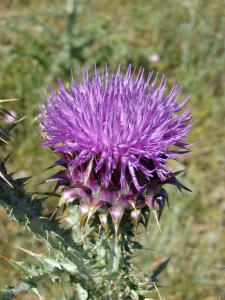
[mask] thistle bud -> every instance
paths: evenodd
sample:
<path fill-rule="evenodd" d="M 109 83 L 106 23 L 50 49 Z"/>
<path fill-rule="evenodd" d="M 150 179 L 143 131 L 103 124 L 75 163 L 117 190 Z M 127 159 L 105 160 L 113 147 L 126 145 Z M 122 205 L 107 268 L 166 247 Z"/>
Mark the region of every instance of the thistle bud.
<path fill-rule="evenodd" d="M 83 203 L 84 204 L 80 204 L 79 206 L 80 212 L 82 216 L 88 215 L 89 210 L 89 206 L 88 205 Z"/>
<path fill-rule="evenodd" d="M 124 211 L 125 210 L 121 207 L 117 206 L 118 207 L 113 207 L 109 208 L 110 216 L 111 214 L 112 219 L 115 229 L 116 235 L 118 232 L 119 225 L 123 215 Z"/>
<path fill-rule="evenodd" d="M 137 227 L 141 216 L 141 212 L 140 209 L 134 209 L 131 213 L 131 218 L 134 225 L 135 230 L 135 234 L 137 231 Z"/>
<path fill-rule="evenodd" d="M 83 203 L 79 205 L 80 215 L 80 222 L 81 228 L 86 220 L 87 220 L 89 212 L 89 205 L 85 203 Z"/>
<path fill-rule="evenodd" d="M 154 198 L 152 197 L 146 197 L 145 200 L 146 205 L 151 209 L 154 209 L 156 204 L 156 202 Z"/>
<path fill-rule="evenodd" d="M 102 204 L 103 204 L 102 200 L 99 200 L 94 198 L 90 198 L 87 203 L 89 204 L 83 204 L 84 206 L 80 208 L 83 211 L 85 219 L 86 219 L 86 222 L 85 227 L 86 227 L 88 223 L 91 218 Z"/>
<path fill-rule="evenodd" d="M 138 209 L 134 209 L 131 213 L 131 217 L 134 222 L 137 223 L 139 220 L 141 215 L 141 211 Z"/>
<path fill-rule="evenodd" d="M 118 200 L 118 205 L 125 209 L 130 207 L 130 202 L 131 196 L 129 195 L 122 195 L 124 196 L 120 196 Z"/>
<path fill-rule="evenodd" d="M 106 213 L 102 213 L 98 215 L 102 226 L 105 230 L 108 234 L 108 225 L 107 214 Z"/>
<path fill-rule="evenodd" d="M 60 207 L 64 204 L 69 204 L 74 201 L 77 197 L 78 196 L 77 193 L 74 189 L 68 188 L 70 189 L 65 189 L 62 195 L 58 204 L 58 207 Z"/>

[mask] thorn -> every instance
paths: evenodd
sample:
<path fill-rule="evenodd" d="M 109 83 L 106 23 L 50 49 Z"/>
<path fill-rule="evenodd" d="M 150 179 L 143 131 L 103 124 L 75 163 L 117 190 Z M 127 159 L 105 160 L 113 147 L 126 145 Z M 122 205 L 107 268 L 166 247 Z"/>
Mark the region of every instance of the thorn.
<path fill-rule="evenodd" d="M 10 102 L 15 101 L 21 100 L 19 99 L 0 99 L 0 103 Z"/>
<path fill-rule="evenodd" d="M 153 283 L 153 285 L 159 297 L 159 300 L 162 300 L 162 298 L 157 287 L 155 283 Z"/>
<path fill-rule="evenodd" d="M 23 117 L 15 121 L 14 124 L 15 124 L 22 121 L 28 117 L 26 116 Z"/>
<path fill-rule="evenodd" d="M 160 233 L 161 231 L 161 230 L 160 226 L 159 221 L 156 210 L 154 208 L 153 211 L 156 221 L 159 231 Z"/>
<path fill-rule="evenodd" d="M 56 214 L 58 209 L 57 207 L 53 212 L 50 217 L 50 220 L 53 219 L 53 218 Z"/>
<path fill-rule="evenodd" d="M 3 174 L 0 170 L 0 177 L 9 185 L 14 189 L 13 185 L 11 184 Z"/>
<path fill-rule="evenodd" d="M 9 144 L 6 140 L 1 137 L 0 136 L 0 140 L 7 144 Z"/>

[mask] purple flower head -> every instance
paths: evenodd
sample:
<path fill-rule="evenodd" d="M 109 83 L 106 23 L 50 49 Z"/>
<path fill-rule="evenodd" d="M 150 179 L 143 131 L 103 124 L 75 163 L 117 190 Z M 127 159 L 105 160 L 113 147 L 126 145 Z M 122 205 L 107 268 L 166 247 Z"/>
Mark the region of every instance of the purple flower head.
<path fill-rule="evenodd" d="M 71 80 L 70 88 L 66 89 L 60 80 L 58 92 L 51 91 L 40 118 L 45 136 L 44 146 L 48 146 L 61 156 L 63 165 L 67 169 L 58 173 L 58 179 L 80 191 L 82 200 L 86 197 L 90 203 L 96 198 L 102 203 L 118 206 L 121 201 L 124 207 L 131 207 L 130 200 L 140 203 L 152 184 L 157 181 L 163 183 L 171 176 L 171 172 L 166 168 L 168 160 L 175 159 L 189 151 L 186 141 L 187 135 L 191 126 L 189 113 L 190 107 L 186 108 L 187 98 L 180 103 L 178 100 L 182 89 L 174 83 L 171 91 L 167 91 L 166 79 L 164 77 L 159 81 L 150 73 L 145 80 L 143 68 L 136 74 L 130 65 L 125 75 L 119 67 L 115 74 L 110 74 L 106 68 L 101 74 L 95 69 L 93 77 L 91 77 L 87 68 L 80 81 Z"/>
<path fill-rule="evenodd" d="M 166 96 L 166 79 L 162 79 L 158 86 L 156 79 L 151 83 L 152 72 L 145 81 L 143 69 L 141 68 L 136 78 L 129 65 L 126 75 L 121 74 L 120 67 L 116 74 L 110 75 L 107 70 L 101 75 L 96 71 L 93 77 L 89 78 L 88 69 L 80 84 L 72 79 L 70 90 L 65 89 L 63 82 L 59 82 L 59 91 L 51 94 L 48 99 L 42 119 L 44 131 L 47 135 L 44 145 L 53 147 L 55 152 L 74 154 L 74 158 L 70 162 L 70 166 L 74 171 L 79 167 L 94 158 L 95 162 L 95 171 L 101 173 L 102 183 L 108 188 L 114 172 L 119 172 L 121 186 L 125 186 L 127 172 L 137 190 L 141 190 L 141 185 L 138 179 L 137 172 L 141 173 L 150 181 L 155 170 L 161 180 L 165 180 L 169 172 L 166 168 L 167 159 L 175 159 L 183 153 L 173 150 L 174 146 L 187 150 L 185 140 L 191 124 L 189 122 L 190 117 L 188 109 L 179 114 L 187 101 L 187 97 L 181 104 L 177 101 L 181 90 L 176 84 Z"/>

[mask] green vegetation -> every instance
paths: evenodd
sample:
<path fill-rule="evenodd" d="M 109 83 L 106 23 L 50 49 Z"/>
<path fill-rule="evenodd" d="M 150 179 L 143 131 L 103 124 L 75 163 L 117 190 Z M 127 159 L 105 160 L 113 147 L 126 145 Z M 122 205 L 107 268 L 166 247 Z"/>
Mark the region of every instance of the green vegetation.
<path fill-rule="evenodd" d="M 71 67 L 75 74 L 77 67 L 95 63 L 100 67 L 107 63 L 113 69 L 121 62 L 124 67 L 130 62 L 137 66 L 143 65 L 147 71 L 153 70 L 168 77 L 170 86 L 174 80 L 183 85 L 183 96 L 190 95 L 193 106 L 193 116 L 195 123 L 189 140 L 199 142 L 192 147 L 193 151 L 182 163 L 172 166 L 180 169 L 187 168 L 182 179 L 194 192 L 174 198 L 171 188 L 170 209 L 165 211 L 161 223 L 162 231 L 159 235 L 157 227 L 153 221 L 148 234 L 143 232 L 142 237 L 148 250 L 140 250 L 137 260 L 141 267 L 150 273 L 154 268 L 153 262 L 173 256 L 161 279 L 163 286 L 160 290 L 161 296 L 169 300 L 192 299 L 222 300 L 225 296 L 224 284 L 225 280 L 225 248 L 225 201 L 225 157 L 224 153 L 225 141 L 225 18 L 224 11 L 225 1 L 185 0 L 158 1 L 154 0 L 113 1 L 45 0 L 41 1 L 33 0 L 2 0 L 0 4 L 0 99 L 17 98 L 21 100 L 8 103 L 7 108 L 17 112 L 19 117 L 27 116 L 23 123 L 16 127 L 13 134 L 14 142 L 8 147 L 12 154 L 8 164 L 11 171 L 19 170 L 25 176 L 36 175 L 30 184 L 30 188 L 41 180 L 41 174 L 55 159 L 50 152 L 42 148 L 38 132 L 39 126 L 36 116 L 37 106 L 43 102 L 47 88 L 51 83 L 55 86 L 58 76 L 68 81 Z M 39 242 L 33 243 L 31 236 L 7 220 L 4 210 L 0 207 L 0 284 L 14 284 L 20 279 L 5 258 L 22 259 L 25 254 L 18 247 L 37 249 L 43 248 Z M 50 296 L 46 299 L 59 299 L 46 282 L 40 292 Z M 19 299 L 38 299 L 30 294 Z"/>

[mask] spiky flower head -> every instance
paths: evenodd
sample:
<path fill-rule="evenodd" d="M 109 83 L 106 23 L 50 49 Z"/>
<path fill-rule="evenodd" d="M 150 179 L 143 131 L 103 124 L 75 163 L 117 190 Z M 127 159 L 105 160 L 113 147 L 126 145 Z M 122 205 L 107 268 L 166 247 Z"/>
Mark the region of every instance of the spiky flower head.
<path fill-rule="evenodd" d="M 143 207 L 144 203 L 154 205 L 155 197 L 159 192 L 159 188 L 162 184 L 171 180 L 172 174 L 167 168 L 168 160 L 175 159 L 187 152 L 189 146 L 186 142 L 187 135 L 191 126 L 189 110 L 186 105 L 188 98 L 178 103 L 181 88 L 175 84 L 170 91 L 167 91 L 167 85 L 164 77 L 159 81 L 150 73 L 145 80 L 143 68 L 139 70 L 138 74 L 129 66 L 126 74 L 121 73 L 120 66 L 115 74 L 110 74 L 106 68 L 101 74 L 95 69 L 92 78 L 89 74 L 88 68 L 83 74 L 81 80 L 77 81 L 71 78 L 70 88 L 66 89 L 63 83 L 59 81 L 59 88 L 57 92 L 51 91 L 41 115 L 41 121 L 45 135 L 44 145 L 49 147 L 61 156 L 60 162 L 66 169 L 53 177 L 59 180 L 59 185 L 67 186 L 67 197 L 72 194 L 71 199 L 77 197 L 81 198 L 81 204 L 97 207 L 106 207 L 110 209 L 111 215 L 118 215 L 115 211 L 117 207 L 121 220 L 121 209 Z"/>

